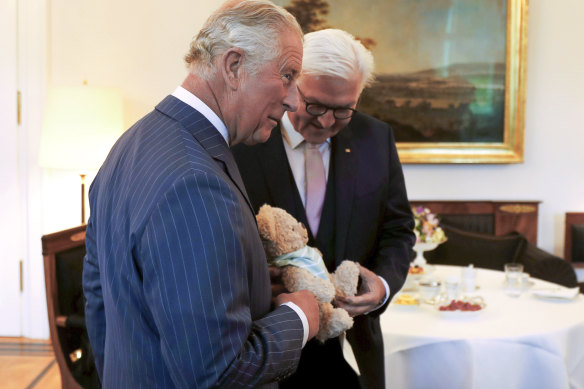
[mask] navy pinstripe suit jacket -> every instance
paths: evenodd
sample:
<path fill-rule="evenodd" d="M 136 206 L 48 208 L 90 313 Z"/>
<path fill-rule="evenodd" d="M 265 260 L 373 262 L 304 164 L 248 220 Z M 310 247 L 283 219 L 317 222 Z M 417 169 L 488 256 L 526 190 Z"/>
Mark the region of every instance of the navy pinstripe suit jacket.
<path fill-rule="evenodd" d="M 105 388 L 157 388 L 258 387 L 290 374 L 297 367 L 304 332 L 298 314 L 285 305 L 270 312 L 271 295 L 268 271 L 253 212 L 230 151 L 220 134 L 199 112 L 171 95 L 121 137 L 113 148 L 92 184 L 89 195 L 91 211 L 86 237 L 87 255 L 84 262 L 83 285 L 86 301 L 86 323 L 99 374 Z"/>

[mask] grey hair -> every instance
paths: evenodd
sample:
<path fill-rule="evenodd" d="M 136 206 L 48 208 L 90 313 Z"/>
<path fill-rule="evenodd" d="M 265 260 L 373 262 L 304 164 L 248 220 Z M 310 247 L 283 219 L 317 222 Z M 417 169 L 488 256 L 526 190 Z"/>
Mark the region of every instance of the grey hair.
<path fill-rule="evenodd" d="M 371 85 L 374 80 L 374 61 L 373 56 L 370 51 L 366 48 L 348 32 L 337 29 L 325 29 L 306 34 L 304 37 L 304 45 L 302 74 L 313 76 L 328 76 L 341 78 L 347 80 L 353 77 L 356 73 L 361 75 L 361 89 Z"/>
<path fill-rule="evenodd" d="M 208 18 L 203 27 L 190 45 L 190 50 L 184 59 L 190 72 L 208 80 L 214 73 L 214 60 L 230 48 L 237 47 L 244 51 L 245 58 L 243 66 L 247 74 L 254 75 L 260 70 L 262 64 L 271 61 L 281 55 L 280 39 L 277 39 L 282 31 L 290 31 L 297 34 L 301 42 L 303 38 L 302 31 L 296 19 L 285 9 L 265 0 L 244 0 L 240 1 L 228 1 Z"/>

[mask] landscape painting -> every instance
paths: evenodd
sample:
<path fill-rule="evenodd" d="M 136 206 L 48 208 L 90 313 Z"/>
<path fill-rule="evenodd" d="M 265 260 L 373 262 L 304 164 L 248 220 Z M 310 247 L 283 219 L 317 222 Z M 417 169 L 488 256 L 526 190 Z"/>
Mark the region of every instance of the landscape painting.
<path fill-rule="evenodd" d="M 362 0 L 358 2 L 350 0 L 276 0 L 275 3 L 283 6 L 295 15 L 305 32 L 315 31 L 325 28 L 341 28 L 351 33 L 373 52 L 376 66 L 376 83 L 364 90 L 357 109 L 392 125 L 402 163 L 510 163 L 523 161 L 523 125 L 525 56 L 527 1 L 518 0 Z"/>

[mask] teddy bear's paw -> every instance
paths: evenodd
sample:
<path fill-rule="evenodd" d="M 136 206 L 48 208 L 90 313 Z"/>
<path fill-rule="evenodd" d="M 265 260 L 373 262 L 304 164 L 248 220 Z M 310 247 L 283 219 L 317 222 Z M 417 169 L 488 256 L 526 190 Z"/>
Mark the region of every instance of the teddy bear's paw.
<path fill-rule="evenodd" d="M 328 303 L 335 297 L 335 289 L 332 283 L 317 277 L 305 269 L 294 266 L 287 266 L 283 268 L 282 275 L 282 280 L 286 288 L 291 292 L 295 292 L 301 290 L 307 290 L 313 293 L 319 303 Z"/>
<path fill-rule="evenodd" d="M 353 318 L 350 317 L 346 310 L 339 308 L 333 308 L 331 304 L 319 304 L 319 317 L 320 321 L 319 330 L 315 338 L 321 342 L 325 342 L 327 339 L 336 337 L 353 326 Z"/>
<path fill-rule="evenodd" d="M 337 268 L 332 276 L 333 282 L 335 286 L 336 296 L 347 297 L 353 296 L 357 293 L 357 289 L 359 278 L 359 265 L 355 262 L 347 260 L 344 260 Z"/>
<path fill-rule="evenodd" d="M 334 308 L 331 313 L 330 320 L 328 326 L 328 337 L 330 338 L 339 336 L 343 332 L 351 328 L 354 322 L 352 316 L 351 318 L 347 311 L 341 308 Z"/>
<path fill-rule="evenodd" d="M 330 323 L 333 313 L 334 308 L 333 308 L 332 304 L 327 302 L 328 303 L 319 303 L 319 330 L 315 337 L 319 342 L 324 343 L 329 337 L 330 332 L 329 327 Z"/>
<path fill-rule="evenodd" d="M 328 331 L 325 329 L 321 330 L 319 330 L 319 331 L 315 337 L 320 343 L 325 343 L 325 341 L 329 338 L 328 335 Z"/>

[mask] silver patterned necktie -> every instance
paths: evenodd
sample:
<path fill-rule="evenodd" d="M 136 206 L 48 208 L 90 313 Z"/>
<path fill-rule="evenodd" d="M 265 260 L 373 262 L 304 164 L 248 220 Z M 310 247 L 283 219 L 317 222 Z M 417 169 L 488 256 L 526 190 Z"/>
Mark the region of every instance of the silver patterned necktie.
<path fill-rule="evenodd" d="M 306 193 L 306 213 L 310 229 L 314 237 L 316 237 L 318 230 L 321 215 L 323 206 L 326 187 L 326 175 L 322 157 L 319 148 L 321 144 L 306 143 L 305 152 Z"/>

